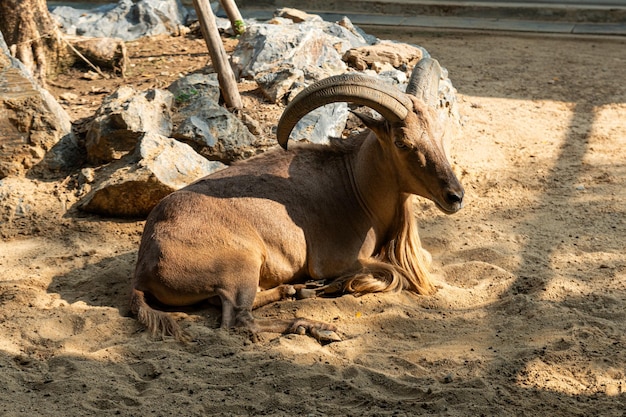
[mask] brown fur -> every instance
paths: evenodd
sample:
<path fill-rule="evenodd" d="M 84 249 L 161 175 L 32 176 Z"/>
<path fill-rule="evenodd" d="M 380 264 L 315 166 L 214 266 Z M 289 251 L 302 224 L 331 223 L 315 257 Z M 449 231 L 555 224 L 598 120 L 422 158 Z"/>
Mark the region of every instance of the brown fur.
<path fill-rule="evenodd" d="M 159 311 L 152 308 L 147 303 L 143 292 L 133 288 L 131 294 L 130 308 L 132 313 L 135 314 L 139 322 L 143 324 L 149 331 L 153 337 L 160 337 L 171 336 L 180 341 L 187 341 L 189 337 L 180 327 L 176 321 L 171 316 L 165 312 Z"/>
<path fill-rule="evenodd" d="M 186 339 L 186 335 L 168 314 L 150 307 L 143 293 L 148 293 L 162 304 L 173 306 L 190 305 L 206 299 L 218 298 L 222 306 L 222 327 L 244 327 L 254 334 L 261 332 L 306 332 L 317 337 L 336 326 L 302 318 L 287 320 L 256 320 L 251 313 L 253 308 L 296 294 L 308 279 L 331 281 L 330 287 L 354 294 L 406 290 L 421 294 L 432 294 L 434 290 L 428 270 L 429 256 L 421 246 L 413 211 L 415 194 L 429 198 L 448 214 L 461 208 L 462 189 L 429 126 L 430 111 L 416 100 L 414 113 L 398 126 L 363 116 L 364 121 L 371 130 L 347 140 L 333 140 L 330 146 L 312 145 L 293 146 L 289 151 L 275 150 L 240 163 L 202 179 L 164 198 L 148 217 L 139 251 L 131 298 L 131 310 L 153 335 Z M 329 286 L 318 291 L 328 292 Z"/>

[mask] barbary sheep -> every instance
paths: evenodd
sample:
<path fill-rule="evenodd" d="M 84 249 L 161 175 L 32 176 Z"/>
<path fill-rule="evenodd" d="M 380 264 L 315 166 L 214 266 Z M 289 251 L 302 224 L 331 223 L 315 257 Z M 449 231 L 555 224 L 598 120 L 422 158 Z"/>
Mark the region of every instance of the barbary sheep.
<path fill-rule="evenodd" d="M 333 325 L 301 318 L 285 320 L 255 319 L 252 314 L 253 308 L 291 296 L 311 280 L 324 280 L 341 292 L 358 294 L 405 289 L 420 294 L 431 294 L 434 290 L 428 271 L 429 255 L 421 246 L 414 217 L 414 194 L 430 199 L 445 213 L 451 214 L 461 210 L 464 192 L 448 161 L 434 107 L 438 100 L 438 87 L 441 69 L 436 60 L 425 58 L 416 65 L 405 93 L 372 77 L 348 73 L 321 80 L 302 91 L 286 108 L 277 127 L 278 142 L 286 151 L 277 149 L 236 164 L 201 179 L 161 200 L 147 218 L 139 250 L 130 303 L 131 310 L 152 334 L 171 335 L 181 340 L 188 337 L 169 314 L 154 308 L 153 301 L 168 306 L 186 306 L 213 299 L 222 303 L 221 327 L 244 327 L 254 335 L 260 332 L 308 332 L 313 335 L 336 329 Z M 286 149 L 290 133 L 301 118 L 314 109 L 333 102 L 350 102 L 370 107 L 382 115 L 382 119 L 357 113 L 368 129 L 347 139 L 333 138 L 330 145 L 297 144 Z"/>

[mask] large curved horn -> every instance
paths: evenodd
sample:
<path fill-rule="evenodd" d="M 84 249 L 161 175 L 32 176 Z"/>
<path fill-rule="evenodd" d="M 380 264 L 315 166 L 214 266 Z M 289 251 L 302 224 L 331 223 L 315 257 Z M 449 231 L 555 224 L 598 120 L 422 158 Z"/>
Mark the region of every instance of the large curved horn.
<path fill-rule="evenodd" d="M 406 93 L 416 96 L 428 105 L 435 107 L 438 103 L 439 97 L 438 91 L 439 87 L 439 82 L 442 70 L 437 60 L 430 58 L 422 58 L 415 66 L 413 70 L 407 86 Z"/>
<path fill-rule="evenodd" d="M 299 93 L 288 105 L 280 118 L 277 129 L 277 138 L 280 145 L 286 150 L 290 133 L 301 118 L 311 111 L 324 105 L 337 102 L 349 102 L 370 107 L 378 112 L 386 119 L 392 122 L 396 122 L 404 120 L 409 112 L 413 107 L 412 101 L 400 91 L 378 79 L 360 74 L 354 73 L 346 73 L 321 80 L 311 85 Z"/>

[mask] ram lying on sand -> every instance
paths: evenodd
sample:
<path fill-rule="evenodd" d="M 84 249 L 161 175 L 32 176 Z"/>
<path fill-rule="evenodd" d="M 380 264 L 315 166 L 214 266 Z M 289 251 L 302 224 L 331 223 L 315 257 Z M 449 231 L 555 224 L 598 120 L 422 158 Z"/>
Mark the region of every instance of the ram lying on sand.
<path fill-rule="evenodd" d="M 254 308 L 292 295 L 303 288 L 304 281 L 324 279 L 343 292 L 360 293 L 407 290 L 427 295 L 434 291 L 428 272 L 429 254 L 421 248 L 413 211 L 413 195 L 429 198 L 445 213 L 454 213 L 462 207 L 464 191 L 449 164 L 434 109 L 438 99 L 438 86 L 441 70 L 437 61 L 427 58 L 419 62 L 412 74 L 406 93 L 364 75 L 349 73 L 321 80 L 301 92 L 286 108 L 277 128 L 278 142 L 286 149 L 289 135 L 298 121 L 310 111 L 328 103 L 346 101 L 370 107 L 383 115 L 382 120 L 357 113 L 369 130 L 348 139 L 331 139 L 331 145 L 296 144 L 285 151 L 278 149 L 237 164 L 202 179 L 164 198 L 153 210 L 147 219 L 139 251 L 131 298 L 131 310 L 152 333 L 184 339 L 186 335 L 168 314 L 150 307 L 148 301 L 152 299 L 168 306 L 187 306 L 209 299 L 220 300 L 222 307 L 221 327 L 242 326 L 253 332 L 308 332 L 314 335 L 334 329 L 332 325 L 301 318 L 286 320 L 256 320 L 251 313 Z"/>

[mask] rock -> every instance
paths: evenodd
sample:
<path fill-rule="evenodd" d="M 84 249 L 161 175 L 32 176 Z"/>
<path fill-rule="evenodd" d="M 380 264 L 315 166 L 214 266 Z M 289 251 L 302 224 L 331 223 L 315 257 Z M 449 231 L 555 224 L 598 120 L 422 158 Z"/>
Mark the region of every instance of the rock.
<path fill-rule="evenodd" d="M 70 102 L 75 101 L 79 99 L 79 96 L 76 94 L 69 92 L 67 92 L 62 94 L 58 97 L 62 100 L 60 101 Z"/>
<path fill-rule="evenodd" d="M 261 124 L 249 114 L 247 114 L 244 109 L 240 114 L 240 118 L 242 123 L 246 126 L 250 133 L 256 137 L 262 135 L 263 130 Z"/>
<path fill-rule="evenodd" d="M 277 17 L 269 23 L 250 25 L 240 40 L 232 56 L 233 66 L 240 76 L 254 79 L 268 100 L 277 103 L 288 101 L 309 84 L 330 76 L 346 72 L 347 68 L 340 55 L 349 49 L 366 45 L 374 39 L 367 39 L 346 17 L 340 24 L 324 22 L 317 16 L 291 9 L 281 9 L 278 14 L 285 17 Z M 348 116 L 348 108 L 346 104 L 336 103 L 314 111 L 302 119 L 292 133 L 292 138 L 300 138 L 316 143 L 328 143 L 328 136 L 340 136 Z"/>
<path fill-rule="evenodd" d="M 329 36 L 331 41 L 338 53 L 342 54 L 349 49 L 375 43 L 379 40 L 375 37 L 367 34 L 363 31 L 353 25 L 346 16 L 336 23 L 324 21 L 320 16 L 303 12 L 296 9 L 280 9 L 276 12 L 279 15 L 266 23 L 273 25 L 293 26 L 300 30 L 314 27 L 320 30 Z M 298 27 L 299 22 L 304 24 Z"/>
<path fill-rule="evenodd" d="M 107 163 L 105 167 L 85 168 L 77 175 L 78 184 L 87 195 L 80 205 L 82 210 L 114 217 L 145 217 L 161 198 L 193 181 L 238 160 L 247 158 L 263 151 L 262 128 L 243 112 L 239 115 L 245 123 L 219 104 L 220 90 L 216 74 L 191 74 L 174 82 L 167 90 L 151 90 L 140 93 L 129 87 L 122 87 L 104 100 L 86 134 L 85 147 L 89 161 L 94 164 Z M 274 103 L 287 103 L 300 91 L 315 81 L 350 70 L 343 59 L 360 70 L 404 90 L 413 65 L 428 53 L 418 46 L 377 40 L 358 29 L 346 18 L 338 23 L 323 22 L 318 16 L 294 10 L 282 10 L 272 23 L 249 24 L 246 33 L 242 35 L 231 58 L 234 69 L 241 76 L 253 79 L 267 98 Z M 341 137 L 350 113 L 347 103 L 332 103 L 311 112 L 300 120 L 291 135 L 292 139 L 326 144 L 329 137 Z M 32 160 L 45 162 L 48 167 L 61 166 L 71 158 L 72 141 L 58 140 L 52 146 L 28 148 Z M 444 125 L 450 117 L 458 122 L 456 93 L 444 69 L 441 80 L 439 114 Z M 156 1 L 122 0 L 118 8 L 144 8 Z M 123 16 L 119 10 L 107 9 L 108 16 Z M 347 129 L 356 130 L 358 119 Z M 179 2 L 165 1 L 161 5 Z"/>
<path fill-rule="evenodd" d="M 90 62 L 100 68 L 106 68 L 124 75 L 128 62 L 128 56 L 125 43 L 121 39 L 103 38 L 69 37 L 65 39 L 67 41 Z"/>
<path fill-rule="evenodd" d="M 294 84 L 304 82 L 304 71 L 288 66 L 262 72 L 256 74 L 255 80 L 265 97 L 270 101 L 277 104 L 282 102 L 285 97 L 289 94 Z"/>
<path fill-rule="evenodd" d="M 86 137 L 85 144 L 89 161 L 93 163 L 106 163 L 120 158 L 134 150 L 138 139 L 143 133 L 148 132 L 169 136 L 172 130 L 172 122 L 170 110 L 173 102 L 173 95 L 169 91 L 154 89 L 139 93 L 131 87 L 124 86 L 119 88 L 116 92 L 105 98 L 94 119 L 90 124 Z"/>
<path fill-rule="evenodd" d="M 335 332 L 331 330 L 318 329 L 313 326 L 310 330 L 310 334 L 319 342 L 322 344 L 326 344 L 334 342 L 338 342 L 342 341 L 341 337 Z"/>
<path fill-rule="evenodd" d="M 9 222 L 15 219 L 26 218 L 30 215 L 36 205 L 35 196 L 38 192 L 35 182 L 26 178 L 16 177 L 9 177 L 0 180 L 0 223 Z"/>
<path fill-rule="evenodd" d="M 81 202 L 79 208 L 84 211 L 106 216 L 129 218 L 145 218 L 160 199 L 200 178 L 225 167 L 222 163 L 209 161 L 196 153 L 190 146 L 155 133 L 146 133 L 140 139 L 134 153 L 121 160 L 115 162 L 104 168 L 97 174 L 99 178 L 93 188 Z"/>
<path fill-rule="evenodd" d="M 256 139 L 239 119 L 216 102 L 203 96 L 195 96 L 182 108 L 175 114 L 175 130 L 172 134 L 173 137 L 190 145 L 199 153 L 208 159 L 219 161 L 229 164 L 236 160 L 244 159 L 254 155 L 259 152 L 255 146 Z"/>
<path fill-rule="evenodd" d="M 31 169 L 31 173 L 41 177 L 51 177 L 68 175 L 73 170 L 77 168 L 85 162 L 86 156 L 83 148 L 79 144 L 74 134 L 69 134 L 62 137 L 45 155 L 42 161 Z"/>
<path fill-rule="evenodd" d="M 296 68 L 288 65 L 281 67 L 257 73 L 254 79 L 261 91 L 268 100 L 277 104 L 285 101 L 289 102 L 298 93 L 309 85 L 320 80 L 337 74 L 337 72 L 314 66 L 308 66 L 301 68 Z"/>
<path fill-rule="evenodd" d="M 323 22 L 322 18 L 318 15 L 310 14 L 300 10 L 292 8 L 280 8 L 275 13 L 276 16 L 291 20 L 295 23 L 300 23 L 306 21 Z"/>
<path fill-rule="evenodd" d="M 340 137 L 343 131 L 347 121 L 349 113 L 348 105 L 345 103 L 332 103 L 314 110 L 309 113 L 300 120 L 294 128 L 290 135 L 291 140 L 303 140 L 314 143 L 328 144 L 328 137 Z"/>
<path fill-rule="evenodd" d="M 178 35 L 187 18 L 187 11 L 179 0 L 121 0 L 116 4 L 108 4 L 91 9 L 86 13 L 84 9 L 76 9 L 66 6 L 60 6 L 53 8 L 51 13 L 61 25 L 64 32 L 70 35 L 84 36 L 99 38 L 118 38 L 128 41 L 137 39 L 144 36 L 152 36 L 162 34 L 171 34 Z"/>
<path fill-rule="evenodd" d="M 382 81 L 394 86 L 400 90 L 405 92 L 409 78 L 406 72 L 394 69 L 390 64 L 385 64 L 380 66 L 374 65 L 373 67 L 381 71 L 376 71 L 375 69 L 371 69 L 362 71 L 362 73 L 373 77 L 378 78 Z"/>
<path fill-rule="evenodd" d="M 378 41 L 375 37 L 368 35 L 357 27 L 353 26 L 351 22 L 347 17 L 343 17 L 342 20 L 336 23 L 326 22 L 322 22 L 320 25 L 324 32 L 335 39 L 335 48 L 339 54 L 343 55 L 348 49 L 359 47 L 372 44 Z"/>
<path fill-rule="evenodd" d="M 206 74 L 193 73 L 173 82 L 167 89 L 173 94 L 176 104 L 180 106 L 191 100 L 195 96 L 202 95 L 215 102 L 219 102 L 220 96 L 220 88 L 217 73 Z"/>
<path fill-rule="evenodd" d="M 346 64 L 341 60 L 341 56 L 336 47 L 341 48 L 341 44 L 347 42 L 328 35 L 318 25 L 308 22 L 297 24 L 274 25 L 270 24 L 253 24 L 248 27 L 231 56 L 233 67 L 238 77 L 253 78 L 257 73 L 270 71 L 278 67 L 286 67 L 301 68 L 311 66 L 325 68 L 334 73 L 343 73 L 346 69 Z"/>
<path fill-rule="evenodd" d="M 87 184 L 91 184 L 95 181 L 96 177 L 95 169 L 93 168 L 88 167 L 80 170 L 78 177 L 78 181 L 79 185 Z"/>
<path fill-rule="evenodd" d="M 371 69 L 378 73 L 378 74 L 386 72 L 390 72 L 395 70 L 395 67 L 391 64 L 386 62 L 384 63 L 379 62 L 375 62 L 371 64 Z"/>
<path fill-rule="evenodd" d="M 232 30 L 230 20 L 226 17 L 220 17 L 226 13 L 221 10 L 221 5 L 219 1 L 208 2 L 214 14 L 217 28 L 220 33 L 226 33 L 230 35 L 235 36 L 234 30 Z M 186 26 L 197 27 L 197 30 L 200 31 L 198 19 L 196 11 L 194 7 L 189 7 L 187 10 Z M 186 3 L 191 5 L 191 1 L 187 0 Z"/>
<path fill-rule="evenodd" d="M 353 47 L 358 47 L 362 43 L 372 45 L 379 41 L 376 37 L 368 34 L 358 27 L 353 25 L 349 18 L 344 16 L 342 19 L 337 22 L 337 26 L 338 25 L 344 28 L 354 35 L 359 41 L 353 43 Z"/>
<path fill-rule="evenodd" d="M 354 48 L 347 51 L 343 56 L 343 60 L 351 67 L 361 71 L 371 68 L 374 65 L 380 65 L 388 63 L 395 68 L 406 67 L 408 66 L 413 67 L 421 58 L 425 56 L 423 49 L 408 44 L 388 41 L 382 41 L 376 44 Z"/>
<path fill-rule="evenodd" d="M 20 62 L 11 57 L 4 39 L 0 33 L 0 178 L 12 175 L 22 176 L 29 172 L 39 175 L 51 175 L 69 169 L 79 163 L 81 157 L 75 138 L 72 133 L 69 116 L 48 91 L 40 88 Z"/>

